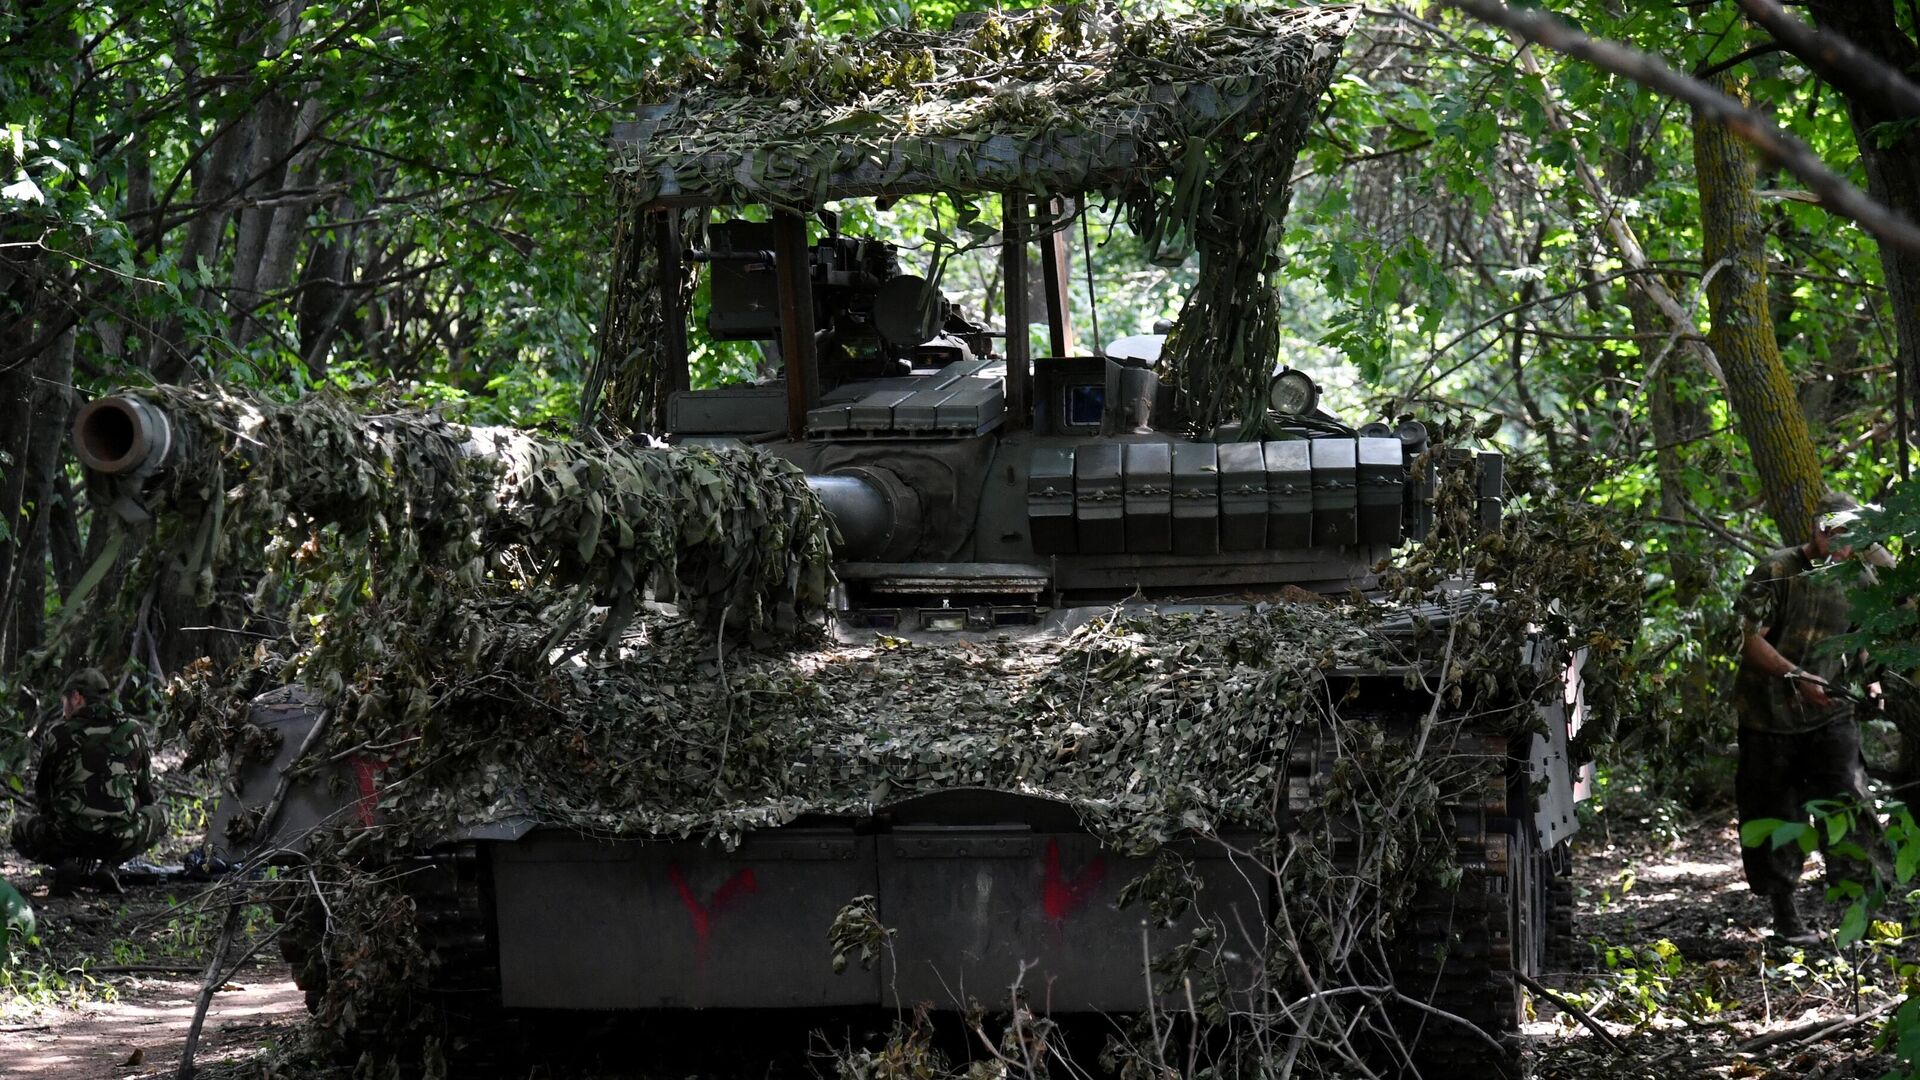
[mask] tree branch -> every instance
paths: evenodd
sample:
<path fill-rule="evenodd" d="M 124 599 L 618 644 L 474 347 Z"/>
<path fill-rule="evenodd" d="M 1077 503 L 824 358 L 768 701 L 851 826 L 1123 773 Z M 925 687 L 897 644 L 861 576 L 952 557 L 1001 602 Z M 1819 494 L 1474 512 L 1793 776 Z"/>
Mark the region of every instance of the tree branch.
<path fill-rule="evenodd" d="M 1820 30 L 1785 11 L 1775 0 L 1738 0 L 1749 17 L 1770 33 L 1783 48 L 1805 63 L 1816 75 L 1848 96 L 1868 99 L 1884 110 L 1908 116 L 1920 116 L 1920 87 L 1885 62 L 1841 35 Z"/>
<path fill-rule="evenodd" d="M 1722 61 L 1697 69 L 1693 73 L 1694 78 L 1703 80 L 1737 66 L 1751 59 L 1785 50 L 1785 46 L 1776 41 L 1747 48 Z"/>
<path fill-rule="evenodd" d="M 1553 991 L 1522 971 L 1515 970 L 1515 977 L 1525 986 L 1577 1020 L 1597 1036 L 1617 1055 L 1631 1057 L 1630 1052 L 1608 1031 L 1590 1015 L 1561 995 Z"/>
<path fill-rule="evenodd" d="M 1616 43 L 1596 39 L 1573 29 L 1555 17 L 1537 11 L 1517 11 L 1496 0 L 1446 0 L 1449 4 L 1484 22 L 1686 102 L 1707 118 L 1716 120 L 1806 182 L 1830 211 L 1852 220 L 1885 243 L 1920 253 L 1920 227 L 1873 200 L 1826 166 L 1807 145 L 1715 89 L 1675 71 L 1647 53 Z"/>

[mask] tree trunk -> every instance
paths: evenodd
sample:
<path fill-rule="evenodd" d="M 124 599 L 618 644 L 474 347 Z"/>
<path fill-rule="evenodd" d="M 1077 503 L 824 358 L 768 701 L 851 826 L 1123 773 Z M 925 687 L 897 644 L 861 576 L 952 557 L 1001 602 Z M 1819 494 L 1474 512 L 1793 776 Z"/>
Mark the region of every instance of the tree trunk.
<path fill-rule="evenodd" d="M 1746 146 L 1724 123 L 1694 115 L 1694 161 L 1700 198 L 1705 266 L 1726 262 L 1707 287 L 1712 319 L 1709 342 L 1722 367 L 1737 425 L 1747 443 L 1769 510 L 1786 544 L 1803 543 L 1811 532 L 1816 505 L 1824 491 L 1819 462 L 1791 379 L 1780 356 L 1769 306 L 1764 224 L 1755 191 L 1756 165 Z M 1711 80 L 1720 90 L 1738 99 L 1741 88 L 1724 72 Z"/>
<path fill-rule="evenodd" d="M 52 558 L 56 589 L 62 597 L 68 596 L 77 585 L 87 566 L 84 560 L 85 547 L 79 528 L 79 494 L 69 482 L 65 469 L 56 469 L 54 480 L 54 499 L 47 508 L 49 519 L 49 552 Z"/>
<path fill-rule="evenodd" d="M 244 345 L 254 337 L 248 318 L 263 302 L 263 294 L 274 286 L 262 282 L 272 231 L 289 207 L 257 206 L 246 209 L 236 216 L 236 238 L 229 311 L 235 327 L 233 342 Z M 292 90 L 278 88 L 268 93 L 254 106 L 256 131 L 254 160 L 250 172 L 250 183 L 267 192 L 281 191 L 296 181 L 296 170 L 288 160 L 303 146 L 297 142 L 305 113 L 288 95 Z M 277 26 L 263 47 L 263 54 L 269 58 L 283 51 L 297 28 L 293 3 L 284 1 L 276 6 L 274 17 Z"/>
<path fill-rule="evenodd" d="M 266 298 L 286 288 L 290 283 L 298 252 L 315 198 L 301 198 L 273 209 L 254 283 L 255 296 L 248 303 L 247 314 L 236 333 L 237 340 L 245 344 L 258 336 L 263 327 L 257 316 L 258 309 Z M 317 185 L 317 164 L 322 148 L 316 138 L 321 122 L 320 101 L 311 97 L 299 110 L 293 138 L 298 147 L 285 172 L 288 188 L 309 188 Z"/>
<path fill-rule="evenodd" d="M 9 511 L 10 542 L 0 557 L 0 636 L 0 669 L 12 669 L 23 653 L 39 646 L 44 638 L 50 508 L 56 496 L 56 479 L 63 462 L 64 438 L 71 412 L 75 333 L 71 328 L 31 363 L 23 366 L 25 374 L 18 403 L 26 412 L 22 423 L 10 429 L 6 448 L 10 457 L 4 504 Z"/>
<path fill-rule="evenodd" d="M 1897 141 L 1882 145 L 1888 129 L 1876 127 L 1903 119 L 1880 103 L 1855 94 L 1846 94 L 1849 114 L 1872 197 L 1913 221 L 1920 221 L 1920 129 L 1909 126 Z M 1920 44 L 1902 32 L 1893 0 L 1810 0 L 1807 7 L 1817 26 L 1840 35 L 1912 78 L 1920 68 Z M 1882 242 L 1879 251 L 1894 322 L 1898 357 L 1910 399 L 1909 418 L 1920 404 L 1920 253 Z M 1900 432 L 1900 439 L 1911 442 L 1911 432 Z"/>
<path fill-rule="evenodd" d="M 300 353 L 311 377 L 316 380 L 324 376 L 327 368 L 327 358 L 348 308 L 351 294 L 346 287 L 355 232 L 354 226 L 336 226 L 311 246 L 301 281 L 297 315 Z M 354 204 L 348 196 L 335 199 L 328 216 L 335 221 L 347 220 L 354 214 Z"/>
<path fill-rule="evenodd" d="M 1680 425 L 1676 416 L 1673 365 L 1664 361 L 1656 372 L 1645 372 L 1649 420 L 1654 445 L 1655 469 L 1658 482 L 1658 513 L 1662 518 L 1685 520 L 1683 465 L 1680 446 Z M 1670 331 L 1651 300 L 1637 289 L 1628 289 L 1624 299 L 1630 313 L 1634 332 L 1641 345 L 1641 356 L 1646 359 L 1658 353 L 1659 335 Z"/>
<path fill-rule="evenodd" d="M 255 107 L 257 132 L 247 173 L 259 190 L 269 192 L 281 191 L 289 175 L 286 159 L 291 148 L 295 108 L 277 93 L 270 93 Z M 269 231 L 276 214 L 274 207 L 247 207 L 235 213 L 235 238 L 228 311 L 237 324 L 258 305 L 257 282 Z"/>
<path fill-rule="evenodd" d="M 188 223 L 186 238 L 178 257 L 179 265 L 197 277 L 196 305 L 211 313 L 219 308 L 217 296 L 209 287 L 209 281 L 219 276 L 216 266 L 221 243 L 234 212 L 232 204 L 244 181 L 252 156 L 256 110 L 250 110 L 220 135 L 210 154 L 210 162 L 196 181 L 193 200 L 206 206 Z M 191 348 L 186 337 L 190 331 L 184 319 L 177 319 L 154 339 L 147 366 L 159 382 L 174 382 L 190 370 Z"/>

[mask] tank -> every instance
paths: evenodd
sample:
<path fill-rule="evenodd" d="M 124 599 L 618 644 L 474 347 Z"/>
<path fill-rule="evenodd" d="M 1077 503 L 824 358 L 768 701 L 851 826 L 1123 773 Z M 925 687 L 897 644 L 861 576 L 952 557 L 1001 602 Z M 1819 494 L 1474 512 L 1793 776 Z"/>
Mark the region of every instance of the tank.
<path fill-rule="evenodd" d="M 1061 649 L 1106 663 L 1114 646 L 1086 636 L 1093 625 L 1206 638 L 1220 627 L 1321 627 L 1321 597 L 1335 597 L 1363 628 L 1301 669 L 1342 723 L 1297 716 L 1249 753 L 1271 768 L 1269 827 L 1224 820 L 1127 847 L 1088 821 L 1126 813 L 1124 787 L 1065 799 L 1004 774 L 921 783 L 714 838 L 605 834 L 509 813 L 411 841 L 404 858 L 439 989 L 462 1015 L 860 1010 L 1023 1008 L 1058 1019 L 1195 1014 L 1193 982 L 1156 982 L 1157 960 L 1205 941 L 1220 1015 L 1311 1007 L 1325 992 L 1365 994 L 1380 1066 L 1432 1076 L 1517 1075 L 1523 982 L 1561 957 L 1569 932 L 1568 851 L 1585 782 L 1568 749 L 1582 722 L 1581 658 L 1539 634 L 1509 642 L 1544 691 L 1529 697 L 1480 696 L 1466 717 L 1436 692 L 1455 627 L 1486 617 L 1490 594 L 1464 579 L 1411 600 L 1382 588 L 1398 555 L 1430 532 L 1443 470 L 1471 527 L 1499 528 L 1504 464 L 1497 452 L 1437 451 L 1420 421 L 1344 419 L 1323 408 L 1313 374 L 1258 358 L 1259 400 L 1223 418 L 1191 361 L 1199 329 L 1130 336 L 1124 353 L 1076 344 L 1064 298 L 1071 269 L 1059 224 L 1091 190 L 1168 167 L 1166 157 L 1105 141 L 1091 167 L 1063 167 L 1061 139 L 1046 134 L 993 160 L 1050 162 L 1015 177 L 904 165 L 875 172 L 870 156 L 828 153 L 795 184 L 816 198 L 743 216 L 735 178 L 761 171 L 686 156 L 684 139 L 728 124 L 681 100 L 650 109 L 618 134 L 625 162 L 619 266 L 608 318 L 609 355 L 649 354 L 625 417 L 679 447 L 765 454 L 796 465 L 833 526 L 829 635 L 846 646 L 1009 658 Z M 1285 957 L 1253 943 L 1288 916 L 1274 839 L 1308 853 L 1324 882 L 1371 857 L 1368 821 L 1314 815 L 1364 761 L 1395 760 L 1444 729 L 1449 776 L 1406 775 L 1438 793 L 1426 873 L 1389 899 L 1379 970 L 1343 972 L 1342 990 L 1269 969 Z M 828 206 L 956 189 L 984 192 L 1002 205 L 1000 327 L 968 314 L 903 264 L 893 244 L 845 230 Z M 379 822 L 383 767 L 375 751 L 288 773 L 329 702 L 290 687 L 258 698 L 252 721 L 280 734 L 278 754 L 247 766 L 214 822 L 215 838 L 285 787 L 278 824 L 289 836 L 322 822 Z M 92 403 L 76 422 L 75 447 L 89 469 L 135 479 L 164 469 L 172 435 L 162 408 L 136 393 Z M 1329 43 L 1264 110 L 1300 113 L 1323 92 L 1346 22 L 1280 22 L 1260 27 L 1292 48 Z M 689 355 L 703 340 L 762 343 L 768 377 L 746 385 L 691 389 Z M 318 911 L 290 911 L 289 954 L 315 1001 L 332 977 Z M 1177 913 L 1148 913 L 1140 890 L 1174 855 L 1190 887 Z M 826 934 L 857 941 L 865 925 L 887 956 L 872 966 L 823 963 Z M 1253 686 L 1276 685 L 1287 641 L 1233 662 Z M 1025 331 L 1035 299 L 1049 331 L 1048 355 L 1032 355 Z M 697 273 L 708 282 L 705 316 L 696 325 L 681 287 Z M 1376 743 L 1350 744 L 1355 717 Z M 1191 84 L 1148 89 L 1179 101 Z"/>

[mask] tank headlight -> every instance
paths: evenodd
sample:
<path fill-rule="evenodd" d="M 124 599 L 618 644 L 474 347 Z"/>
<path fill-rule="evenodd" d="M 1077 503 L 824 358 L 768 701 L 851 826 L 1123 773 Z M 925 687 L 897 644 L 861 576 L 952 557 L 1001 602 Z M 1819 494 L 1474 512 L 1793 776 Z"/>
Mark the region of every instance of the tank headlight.
<path fill-rule="evenodd" d="M 1268 399 L 1270 409 L 1283 415 L 1294 416 L 1304 415 L 1313 411 L 1318 403 L 1320 393 L 1318 387 L 1305 372 L 1289 369 L 1274 376 L 1270 383 Z"/>

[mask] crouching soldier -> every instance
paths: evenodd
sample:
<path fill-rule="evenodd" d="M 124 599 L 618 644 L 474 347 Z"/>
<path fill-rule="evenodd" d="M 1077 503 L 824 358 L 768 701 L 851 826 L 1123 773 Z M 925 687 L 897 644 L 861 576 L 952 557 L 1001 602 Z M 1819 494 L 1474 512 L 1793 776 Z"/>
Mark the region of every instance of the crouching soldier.
<path fill-rule="evenodd" d="M 43 737 L 35 781 L 35 812 L 14 824 L 11 843 L 26 858 L 55 865 L 54 891 L 62 893 L 89 879 L 117 889 L 112 868 L 156 845 L 165 831 L 165 817 L 153 787 L 149 743 L 140 722 L 112 707 L 108 681 L 97 669 L 87 668 L 70 677 L 62 693 L 63 716 Z"/>

